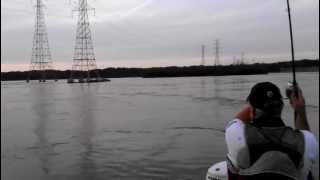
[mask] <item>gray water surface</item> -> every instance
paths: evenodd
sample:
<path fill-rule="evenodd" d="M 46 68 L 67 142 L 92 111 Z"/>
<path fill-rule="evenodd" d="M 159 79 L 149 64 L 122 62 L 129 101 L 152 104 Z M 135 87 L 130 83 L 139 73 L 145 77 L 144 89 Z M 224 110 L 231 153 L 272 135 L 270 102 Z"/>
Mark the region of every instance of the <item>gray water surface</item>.
<path fill-rule="evenodd" d="M 269 75 L 247 76 L 208 77 L 145 79 L 136 78 L 120 79 L 111 79 L 111 83 L 89 84 L 68 84 L 64 81 L 41 84 L 35 82 L 28 84 L 24 82 L 10 82 L 1 85 L 1 179 L 8 180 L 96 180 L 102 179 L 129 180 L 203 180 L 208 168 L 216 162 L 223 161 L 226 155 L 226 148 L 224 140 L 224 130 L 227 123 L 243 105 L 251 87 L 256 83 L 262 81 L 271 81 L 278 85 L 283 91 L 287 83 L 291 78 L 291 74 L 282 73 Z M 298 80 L 303 90 L 307 103 L 308 118 L 314 132 L 319 139 L 319 78 L 318 73 L 298 73 Z M 293 113 L 287 101 L 282 117 L 288 125 L 293 126 Z"/>

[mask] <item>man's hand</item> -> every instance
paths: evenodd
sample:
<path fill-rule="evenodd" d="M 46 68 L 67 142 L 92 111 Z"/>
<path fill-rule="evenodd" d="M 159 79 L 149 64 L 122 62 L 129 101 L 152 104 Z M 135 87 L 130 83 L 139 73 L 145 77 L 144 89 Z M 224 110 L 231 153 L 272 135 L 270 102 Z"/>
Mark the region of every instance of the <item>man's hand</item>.
<path fill-rule="evenodd" d="M 248 123 L 252 121 L 253 119 L 253 110 L 251 106 L 250 105 L 246 105 L 236 116 L 235 118 L 239 119 L 245 123 Z"/>
<path fill-rule="evenodd" d="M 307 118 L 305 104 L 305 100 L 302 94 L 302 92 L 300 88 L 299 87 L 295 87 L 297 88 L 295 92 L 294 90 L 290 97 L 290 103 L 292 107 L 295 111 L 295 117 L 296 117 L 295 121 L 295 125 L 296 129 L 305 130 L 306 130 L 310 131 L 310 127 L 308 123 Z"/>
<path fill-rule="evenodd" d="M 302 93 L 301 89 L 299 87 L 295 87 L 298 88 L 292 92 L 290 98 L 290 103 L 293 109 L 298 113 L 304 113 L 305 111 L 305 100 Z"/>

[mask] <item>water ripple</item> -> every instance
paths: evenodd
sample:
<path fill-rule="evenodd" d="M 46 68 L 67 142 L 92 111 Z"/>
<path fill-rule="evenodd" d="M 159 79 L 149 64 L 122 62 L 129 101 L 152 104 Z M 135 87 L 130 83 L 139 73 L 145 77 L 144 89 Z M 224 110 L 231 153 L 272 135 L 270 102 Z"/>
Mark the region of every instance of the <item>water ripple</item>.
<path fill-rule="evenodd" d="M 173 127 L 168 129 L 175 130 L 205 130 L 216 131 L 220 132 L 225 133 L 225 130 L 223 129 L 212 128 L 204 127 L 195 126 L 192 126 L 188 127 Z"/>

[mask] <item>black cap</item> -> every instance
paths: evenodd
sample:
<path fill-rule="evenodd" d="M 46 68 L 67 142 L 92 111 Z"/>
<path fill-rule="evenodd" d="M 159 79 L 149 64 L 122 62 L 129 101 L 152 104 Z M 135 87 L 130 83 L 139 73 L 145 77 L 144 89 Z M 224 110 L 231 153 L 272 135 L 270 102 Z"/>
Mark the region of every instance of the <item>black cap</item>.
<path fill-rule="evenodd" d="M 252 88 L 247 100 L 253 107 L 266 111 L 268 111 L 274 108 L 278 108 L 278 107 L 283 105 L 282 96 L 280 90 L 277 86 L 270 82 L 262 82 L 257 84 Z"/>

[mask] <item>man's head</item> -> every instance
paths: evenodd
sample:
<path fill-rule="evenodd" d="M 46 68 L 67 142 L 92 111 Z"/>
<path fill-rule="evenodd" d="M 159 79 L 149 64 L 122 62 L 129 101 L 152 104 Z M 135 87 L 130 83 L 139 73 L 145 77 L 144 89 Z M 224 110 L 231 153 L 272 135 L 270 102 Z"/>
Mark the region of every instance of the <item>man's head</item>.
<path fill-rule="evenodd" d="M 283 102 L 281 93 L 278 87 L 272 83 L 268 82 L 263 82 L 257 84 L 252 88 L 247 100 L 254 109 L 255 110 L 254 114 L 255 118 L 258 118 L 262 116 L 276 117 L 280 117 L 283 107 Z"/>

